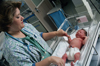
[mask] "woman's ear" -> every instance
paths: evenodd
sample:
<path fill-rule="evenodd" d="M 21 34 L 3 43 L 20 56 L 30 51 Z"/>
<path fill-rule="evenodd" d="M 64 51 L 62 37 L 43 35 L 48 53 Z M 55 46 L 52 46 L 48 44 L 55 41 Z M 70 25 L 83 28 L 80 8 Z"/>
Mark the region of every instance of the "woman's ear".
<path fill-rule="evenodd" d="M 7 25 L 7 27 L 11 27 L 11 25 Z"/>

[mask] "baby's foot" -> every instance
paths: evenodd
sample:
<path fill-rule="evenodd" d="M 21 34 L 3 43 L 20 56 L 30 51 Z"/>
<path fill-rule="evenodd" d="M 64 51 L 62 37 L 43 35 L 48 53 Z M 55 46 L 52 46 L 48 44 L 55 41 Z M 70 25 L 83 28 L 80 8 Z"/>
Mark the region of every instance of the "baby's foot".
<path fill-rule="evenodd" d="M 71 62 L 71 66 L 74 66 L 74 62 Z"/>
<path fill-rule="evenodd" d="M 66 64 L 67 54 L 65 53 L 62 58 Z"/>

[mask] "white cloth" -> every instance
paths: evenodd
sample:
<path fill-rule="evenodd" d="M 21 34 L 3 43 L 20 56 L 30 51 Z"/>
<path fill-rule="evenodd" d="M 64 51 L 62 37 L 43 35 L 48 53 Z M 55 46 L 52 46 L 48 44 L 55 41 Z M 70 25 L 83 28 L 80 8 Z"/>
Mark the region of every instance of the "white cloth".
<path fill-rule="evenodd" d="M 68 42 L 64 41 L 60 41 L 57 47 L 52 55 L 52 56 L 56 56 L 62 58 L 62 57 L 65 53 L 67 49 L 69 46 Z"/>
<path fill-rule="evenodd" d="M 70 49 L 69 47 L 66 53 L 69 61 L 70 60 L 74 60 L 74 55 L 79 52 L 80 54 L 80 50 L 79 49 L 75 47 L 73 48 L 71 47 Z"/>

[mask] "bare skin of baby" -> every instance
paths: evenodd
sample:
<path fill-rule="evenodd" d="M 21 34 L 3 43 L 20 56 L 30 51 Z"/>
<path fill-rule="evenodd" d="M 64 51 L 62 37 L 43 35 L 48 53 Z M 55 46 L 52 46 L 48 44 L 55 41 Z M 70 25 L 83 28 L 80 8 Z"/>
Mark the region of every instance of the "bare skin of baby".
<path fill-rule="evenodd" d="M 70 47 L 74 48 L 75 47 L 79 49 L 80 51 L 81 48 L 85 43 L 87 39 L 86 35 L 87 35 L 86 31 L 83 29 L 79 29 L 81 30 L 78 30 L 76 34 L 76 38 L 72 39 L 71 38 L 69 35 L 65 35 L 68 37 L 69 49 Z M 78 60 L 80 59 L 80 52 L 77 52 L 74 56 L 74 63 Z M 67 54 L 65 53 L 62 58 L 66 63 L 66 59 L 68 59 Z M 73 62 L 71 62 L 71 66 L 74 66 Z"/>

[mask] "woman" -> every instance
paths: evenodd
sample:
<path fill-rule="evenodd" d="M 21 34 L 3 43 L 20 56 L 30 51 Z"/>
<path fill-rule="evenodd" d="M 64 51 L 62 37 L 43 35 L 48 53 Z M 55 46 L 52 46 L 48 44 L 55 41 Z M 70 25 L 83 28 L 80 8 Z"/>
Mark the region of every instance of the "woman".
<path fill-rule="evenodd" d="M 20 9 L 19 11 L 21 4 L 20 2 L 13 2 L 9 1 L 11 2 L 3 2 L 1 6 L 0 7 L 1 8 L 0 15 L 0 31 L 4 31 L 5 33 L 5 42 L 3 47 L 4 53 L 4 57 L 11 66 L 48 66 L 52 63 L 53 63 L 59 66 L 63 66 L 64 65 L 64 61 L 60 58 L 59 57 L 51 56 L 52 52 L 51 49 L 47 49 L 49 48 L 45 41 L 43 40 L 48 40 L 56 36 L 65 36 L 68 34 L 62 30 L 46 33 L 42 33 L 40 34 L 31 24 L 25 23 L 23 22 L 24 16 L 23 18 L 20 14 Z"/>

